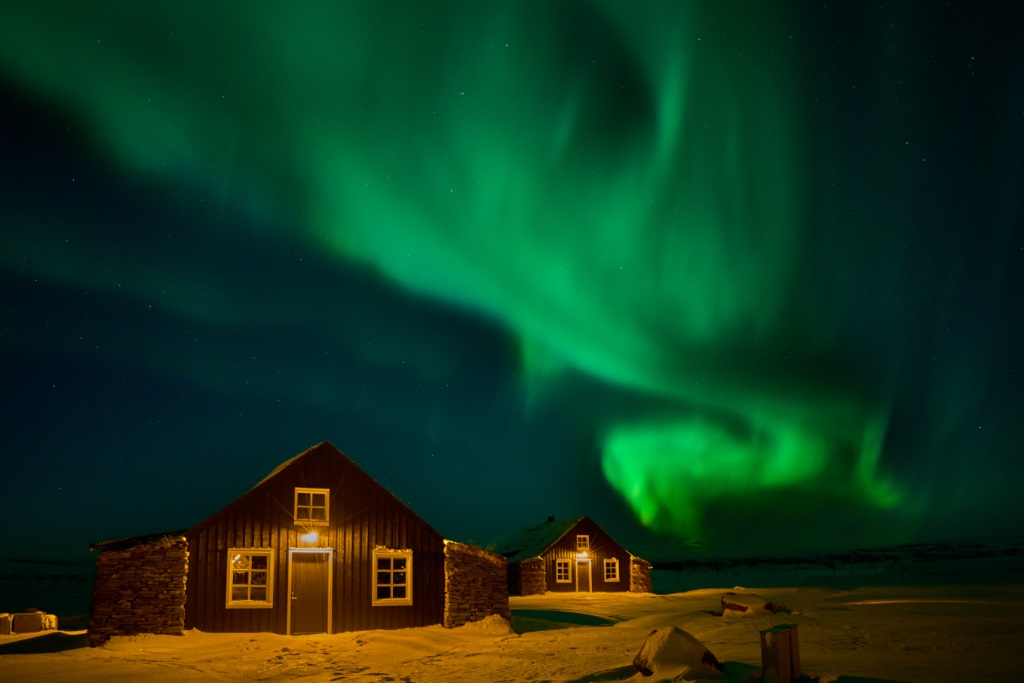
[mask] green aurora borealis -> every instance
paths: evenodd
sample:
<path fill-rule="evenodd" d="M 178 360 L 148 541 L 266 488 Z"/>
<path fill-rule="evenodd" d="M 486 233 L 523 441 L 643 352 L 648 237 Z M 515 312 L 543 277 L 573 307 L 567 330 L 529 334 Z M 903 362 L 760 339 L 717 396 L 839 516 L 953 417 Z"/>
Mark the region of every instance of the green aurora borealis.
<path fill-rule="evenodd" d="M 736 535 L 798 547 L 893 542 L 941 533 L 951 519 L 976 519 L 986 531 L 1022 515 L 1019 502 L 990 503 L 985 492 L 1019 467 L 1021 428 L 1010 418 L 1020 406 L 1020 165 L 1021 117 L 1021 49 L 981 37 L 992 25 L 1019 25 L 1019 12 L 971 23 L 945 57 L 924 61 L 931 28 L 953 31 L 954 18 L 915 19 L 924 5 L 828 11 L 797 3 L 441 2 L 215 2 L 208 6 L 108 1 L 99 3 L 39 2 L 7 9 L 0 25 L 0 75 L 76 122 L 74 138 L 96 164 L 140 193 L 134 217 L 149 200 L 210 221 L 169 227 L 153 243 L 104 237 L 119 214 L 114 197 L 82 200 L 76 219 L 54 219 L 60 200 L 7 196 L 0 263 L 7 276 L 153 308 L 184 326 L 278 331 L 352 307 L 353 291 L 318 289 L 313 303 L 295 258 L 347 271 L 498 331 L 482 338 L 517 348 L 518 366 L 494 385 L 457 399 L 431 425 L 404 424 L 413 452 L 427 433 L 458 432 L 459 402 L 492 402 L 488 415 L 520 411 L 523 424 L 564 424 L 586 435 L 593 458 L 532 443 L 539 459 L 560 459 L 602 476 L 645 528 L 662 536 L 721 547 Z M 379 306 L 366 304 L 358 326 L 316 322 L 340 354 L 381 369 L 408 358 L 422 381 L 442 386 L 470 349 L 414 322 L 382 341 L 374 338 Z M 230 396 L 242 383 L 223 358 L 119 343 L 102 356 Z M 245 378 L 247 394 L 310 402 L 317 371 L 286 356 Z M 236 267 L 277 285 L 258 297 L 230 283 Z M 981 55 L 982 86 L 948 69 Z M 786 540 L 771 539 L 763 517 L 771 509 L 789 525 Z M 280 459 L 325 438 L 347 451 L 346 435 L 314 432 Z M 989 97 L 984 127 L 973 127 L 972 93 Z M 484 472 L 499 471 L 510 456 L 479 454 Z M 337 385 L 313 402 L 345 410 Z M 11 339 L 3 347 L 12 365 L 31 345 Z M 537 501 L 512 527 L 543 516 L 547 501 Z M 943 117 L 931 114 L 944 87 Z M 402 403 L 401 390 L 378 404 Z"/>

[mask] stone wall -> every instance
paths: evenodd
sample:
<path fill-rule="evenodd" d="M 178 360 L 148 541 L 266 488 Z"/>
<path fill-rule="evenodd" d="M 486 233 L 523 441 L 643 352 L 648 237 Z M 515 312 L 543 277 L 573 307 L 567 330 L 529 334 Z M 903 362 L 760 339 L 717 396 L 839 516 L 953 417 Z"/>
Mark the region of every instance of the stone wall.
<path fill-rule="evenodd" d="M 181 634 L 184 628 L 185 606 L 185 586 L 188 558 L 187 541 L 181 536 L 162 538 L 124 549 L 103 551 L 98 557 L 88 633 L 89 644 L 94 647 L 102 644 L 114 635 L 155 634 Z"/>
<path fill-rule="evenodd" d="M 445 594 L 444 627 L 452 628 L 496 614 L 510 621 L 511 617 L 508 594 L 507 577 L 507 559 L 502 556 L 452 541 L 445 541 Z"/>
<path fill-rule="evenodd" d="M 540 556 L 517 562 L 511 569 L 510 575 L 512 591 L 521 596 L 543 594 L 547 591 L 546 573 L 544 560 Z"/>
<path fill-rule="evenodd" d="M 651 563 L 641 558 L 635 556 L 631 556 L 630 567 L 630 592 L 639 593 L 653 593 L 651 578 Z"/>

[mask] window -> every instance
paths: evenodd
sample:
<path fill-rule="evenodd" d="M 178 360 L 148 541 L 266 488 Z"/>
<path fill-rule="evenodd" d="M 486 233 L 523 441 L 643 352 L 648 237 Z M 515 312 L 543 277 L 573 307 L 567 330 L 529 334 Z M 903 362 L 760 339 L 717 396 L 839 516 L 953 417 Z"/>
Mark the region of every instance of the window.
<path fill-rule="evenodd" d="M 590 544 L 589 535 L 577 535 L 577 551 L 586 551 L 590 549 Z"/>
<path fill-rule="evenodd" d="M 374 573 L 372 605 L 412 605 L 412 550 L 399 550 L 377 549 L 373 552 Z"/>
<path fill-rule="evenodd" d="M 605 559 L 604 564 L 604 578 L 605 582 L 619 582 L 619 561 L 616 557 L 610 559 Z"/>
<path fill-rule="evenodd" d="M 230 548 L 228 555 L 227 574 L 228 572 L 226 607 L 231 608 L 272 608 L 273 584 L 273 549 L 248 549 Z"/>
<path fill-rule="evenodd" d="M 556 560 L 555 575 L 556 583 L 571 583 L 570 560 Z"/>
<path fill-rule="evenodd" d="M 295 499 L 294 516 L 295 524 L 300 525 L 326 526 L 329 522 L 328 512 L 329 508 L 329 489 L 303 488 L 295 488 Z"/>

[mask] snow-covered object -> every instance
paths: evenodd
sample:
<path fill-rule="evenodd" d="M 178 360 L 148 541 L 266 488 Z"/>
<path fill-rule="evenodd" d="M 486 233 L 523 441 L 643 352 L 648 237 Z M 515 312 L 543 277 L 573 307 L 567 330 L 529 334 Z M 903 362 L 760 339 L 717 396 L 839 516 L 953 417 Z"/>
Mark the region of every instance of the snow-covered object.
<path fill-rule="evenodd" d="M 722 672 L 723 666 L 713 654 L 695 637 L 676 626 L 651 631 L 633 662 L 642 676 L 654 683 L 661 681 L 688 681 L 725 678 Z"/>
<path fill-rule="evenodd" d="M 480 620 L 467 623 L 459 627 L 457 627 L 467 632 L 477 632 L 489 635 L 516 635 L 509 621 L 496 614 L 492 614 Z"/>
<path fill-rule="evenodd" d="M 774 613 L 775 605 L 770 601 L 756 594 L 751 594 L 728 592 L 721 597 L 721 605 L 723 616 L 730 614 L 738 614 L 750 616 Z"/>

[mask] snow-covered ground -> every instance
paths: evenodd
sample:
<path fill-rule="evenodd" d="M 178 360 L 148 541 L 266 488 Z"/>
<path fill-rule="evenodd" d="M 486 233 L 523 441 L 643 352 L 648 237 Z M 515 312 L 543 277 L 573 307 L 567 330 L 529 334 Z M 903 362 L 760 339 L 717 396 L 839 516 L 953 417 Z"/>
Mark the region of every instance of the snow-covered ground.
<path fill-rule="evenodd" d="M 802 558 L 745 558 L 699 562 L 661 563 L 652 575 L 656 594 L 567 594 L 511 598 L 513 629 L 499 619 L 450 630 L 439 627 L 298 637 L 263 634 L 214 634 L 190 632 L 183 636 L 140 636 L 116 638 L 101 648 L 87 648 L 84 629 L 93 559 L 0 561 L 0 611 L 19 611 L 32 605 L 60 615 L 61 631 L 35 635 L 0 636 L 0 683 L 95 681 L 329 681 L 431 683 L 435 681 L 608 683 L 638 676 L 631 663 L 652 630 L 677 626 L 699 639 L 726 667 L 726 681 L 748 681 L 760 668 L 760 631 L 777 624 L 797 624 L 803 673 L 821 680 L 848 683 L 1024 681 L 1020 653 L 1024 647 L 1024 542 L 923 544 Z M 741 586 L 789 610 L 744 617 L 719 616 L 721 595 Z"/>
<path fill-rule="evenodd" d="M 1020 655 L 1024 640 L 1024 586 L 1009 585 L 881 586 L 854 588 L 748 588 L 791 611 L 755 616 L 718 616 L 721 595 L 734 587 L 704 589 L 672 594 L 563 594 L 512 598 L 514 631 L 498 618 L 452 630 L 439 627 L 295 637 L 266 634 L 211 634 L 192 631 L 183 636 L 136 636 L 115 638 L 101 648 L 87 648 L 84 632 L 51 632 L 43 635 L 0 637 L 0 681 L 83 681 L 399 681 L 423 683 L 459 681 L 612 682 L 638 675 L 631 663 L 650 631 L 675 625 L 696 637 L 726 666 L 726 681 L 746 681 L 760 669 L 760 630 L 779 624 L 797 624 L 803 672 L 824 681 L 857 683 L 905 681 L 944 682 L 1021 680 Z"/>

